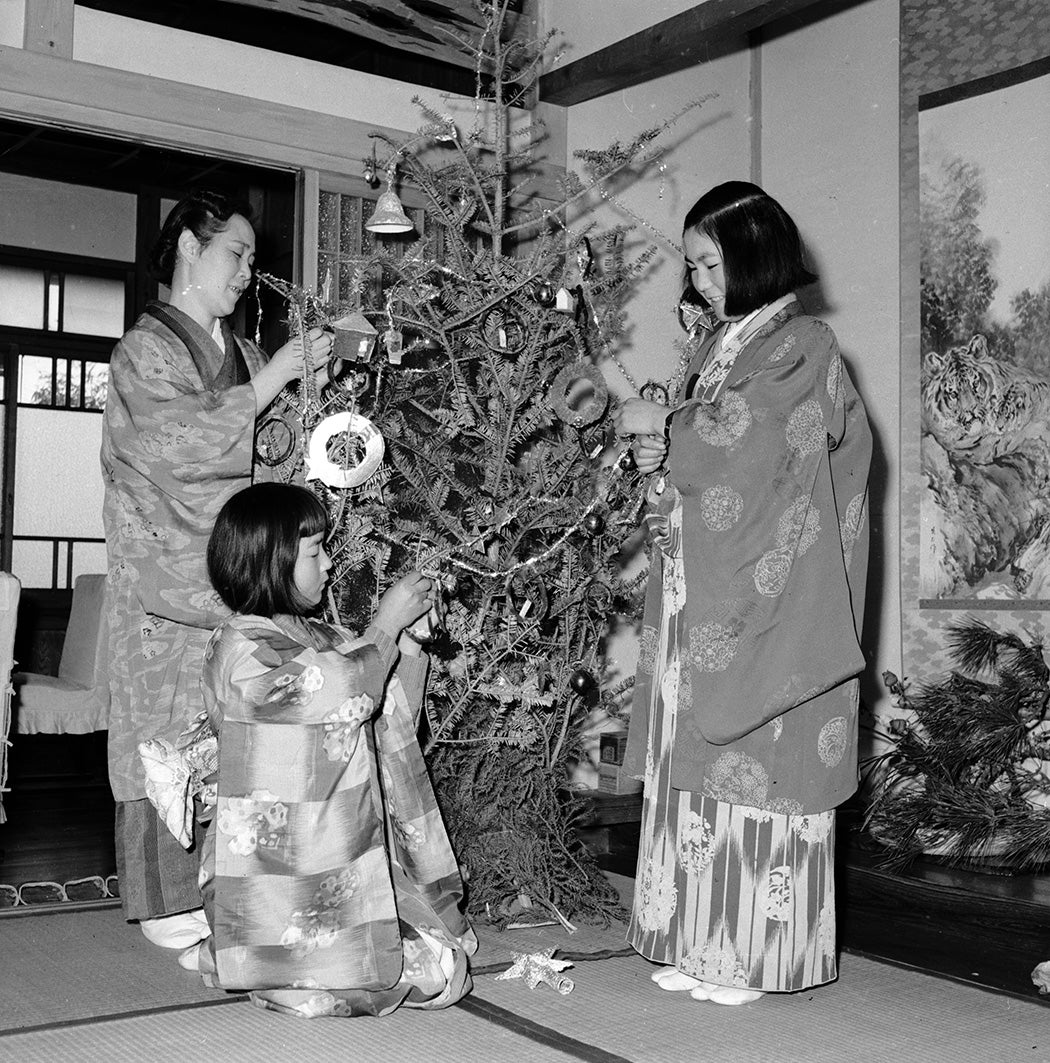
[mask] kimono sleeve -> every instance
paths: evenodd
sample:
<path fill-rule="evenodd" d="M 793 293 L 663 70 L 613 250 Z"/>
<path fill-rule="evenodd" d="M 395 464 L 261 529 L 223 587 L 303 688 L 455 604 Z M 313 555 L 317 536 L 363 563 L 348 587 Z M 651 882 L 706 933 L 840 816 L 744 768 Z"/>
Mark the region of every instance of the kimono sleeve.
<path fill-rule="evenodd" d="M 401 684 L 409 711 L 413 720 L 418 719 L 424 696 L 429 662 L 429 656 L 425 654 L 415 657 L 408 657 L 402 654 L 397 664 L 396 675 Z"/>
<path fill-rule="evenodd" d="M 388 673 L 374 645 L 363 643 L 351 651 L 306 646 L 265 622 L 253 624 L 238 618 L 219 629 L 209 646 L 202 675 L 202 692 L 211 725 L 220 736 L 221 770 L 236 776 L 221 783 L 223 792 L 230 793 L 230 786 L 257 786 L 260 778 L 273 772 L 275 764 L 295 757 L 294 746 L 303 744 L 304 729 L 321 728 L 329 760 L 349 762 L 354 756 L 364 723 L 372 719 L 382 702 Z"/>
<path fill-rule="evenodd" d="M 135 328 L 115 348 L 111 364 L 110 394 L 106 410 L 102 457 L 110 500 L 107 504 L 111 538 L 136 572 L 135 592 L 145 612 L 190 626 L 212 628 L 228 613 L 211 590 L 205 569 L 204 550 L 219 507 L 238 489 L 250 484 L 256 411 L 254 390 L 249 382 L 223 390 L 205 390 L 189 355 L 181 345 L 170 343 L 147 328 Z"/>
<path fill-rule="evenodd" d="M 708 742 L 720 745 L 735 741 L 785 711 L 841 683 L 864 667 L 848 581 L 829 461 L 829 440 L 837 447 L 844 431 L 842 362 L 834 335 L 823 323 L 808 318 L 796 326 L 793 344 L 779 358 L 765 353 L 712 404 L 691 404 L 677 414 L 671 453 L 678 442 L 694 469 L 683 491 L 683 550 L 687 630 L 683 665 L 689 669 L 693 710 L 698 728 Z"/>
<path fill-rule="evenodd" d="M 399 706 L 403 706 L 415 720 L 418 716 L 424 694 L 429 661 L 429 656 L 425 654 L 415 657 L 408 657 L 400 653 L 396 643 L 386 631 L 372 623 L 359 638 L 346 629 L 332 628 L 338 637 L 334 647 L 341 652 L 352 652 L 360 646 L 372 644 L 377 651 L 390 686 L 397 686 L 397 697 L 390 697 L 390 690 L 384 702 L 384 712 L 394 711 Z"/>

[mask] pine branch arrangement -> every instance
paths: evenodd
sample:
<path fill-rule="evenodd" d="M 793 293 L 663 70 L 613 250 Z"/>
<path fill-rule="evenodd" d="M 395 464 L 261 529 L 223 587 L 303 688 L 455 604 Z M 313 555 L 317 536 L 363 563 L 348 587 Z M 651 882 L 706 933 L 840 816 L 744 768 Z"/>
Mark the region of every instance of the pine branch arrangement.
<path fill-rule="evenodd" d="M 882 677 L 906 716 L 892 720 L 888 736 L 894 747 L 876 761 L 872 796 L 865 820 L 865 829 L 886 848 L 885 866 L 900 871 L 923 853 L 936 854 L 950 863 L 1013 874 L 1050 863 L 1050 726 L 1046 718 L 1050 674 L 1039 642 L 1026 642 L 1015 634 L 999 632 L 971 617 L 948 629 L 951 658 L 957 667 L 942 679 L 909 692 L 905 682 L 889 671 Z"/>
<path fill-rule="evenodd" d="M 350 625 L 363 626 L 386 586 L 412 566 L 432 575 L 443 587 L 445 606 L 433 643 L 422 739 L 443 811 L 468 881 L 471 912 L 499 924 L 532 910 L 557 919 L 603 920 L 620 913 L 616 897 L 576 833 L 583 802 L 570 786 L 586 723 L 598 705 L 616 714 L 628 684 L 602 692 L 602 643 L 614 617 L 639 613 L 640 580 L 622 578 L 621 554 L 638 529 L 643 486 L 622 445 L 613 438 L 607 388 L 597 365 L 613 350 L 624 323 L 623 303 L 654 249 L 626 260 L 623 228 L 600 234 L 569 217 L 588 194 L 614 175 L 643 169 L 658 158 L 651 145 L 669 123 L 581 159 L 587 177 L 569 174 L 556 201 L 538 198 L 530 166 L 540 129 L 512 130 L 511 107 L 526 96 L 549 40 L 501 42 L 505 0 L 485 0 L 487 30 L 473 48 L 479 74 L 475 127 L 463 133 L 449 117 L 419 101 L 424 125 L 405 144 L 378 137 L 390 153 L 380 168 L 397 172 L 426 198 L 426 231 L 401 254 L 379 246 L 355 265 L 349 305 L 263 275 L 287 300 L 292 327 L 333 326 L 353 310 L 363 314 L 379 338 L 369 358 L 332 367 L 337 378 L 318 394 L 305 382 L 260 436 L 282 429 L 296 443 L 270 459 L 280 479 L 302 481 L 312 432 L 335 414 L 361 414 L 377 427 L 385 443 L 384 463 L 364 484 L 334 490 L 308 478 L 330 509 L 333 612 Z M 349 428 L 328 440 L 327 459 L 353 468 L 363 443 Z"/>

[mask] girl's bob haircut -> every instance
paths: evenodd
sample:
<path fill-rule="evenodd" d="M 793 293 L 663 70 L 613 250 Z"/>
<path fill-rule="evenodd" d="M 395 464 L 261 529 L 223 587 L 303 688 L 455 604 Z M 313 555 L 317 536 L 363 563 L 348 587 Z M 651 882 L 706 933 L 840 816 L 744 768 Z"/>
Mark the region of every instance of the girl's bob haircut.
<path fill-rule="evenodd" d="M 206 558 L 209 577 L 220 598 L 233 612 L 270 617 L 279 614 L 305 615 L 313 607 L 302 600 L 295 586 L 294 575 L 301 539 L 326 532 L 327 516 L 323 503 L 309 490 L 296 484 L 258 483 L 242 490 L 230 498 L 220 510 L 208 543 Z"/>
<path fill-rule="evenodd" d="M 726 287 L 723 312 L 730 317 L 741 317 L 818 279 L 805 267 L 803 243 L 795 223 L 781 205 L 758 186 L 749 182 L 731 181 L 714 187 L 697 200 L 685 217 L 683 231 L 695 229 L 715 242 L 720 248 Z M 687 275 L 684 298 L 694 301 L 698 298 Z"/>

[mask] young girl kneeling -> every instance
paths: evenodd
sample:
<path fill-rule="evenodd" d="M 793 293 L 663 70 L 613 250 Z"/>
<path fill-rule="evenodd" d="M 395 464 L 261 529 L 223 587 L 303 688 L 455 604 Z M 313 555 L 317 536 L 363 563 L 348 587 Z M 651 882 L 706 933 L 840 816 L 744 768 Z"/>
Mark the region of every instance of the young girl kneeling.
<path fill-rule="evenodd" d="M 217 802 L 201 855 L 201 889 L 212 934 L 201 946 L 199 968 L 208 985 L 249 991 L 259 1006 L 300 1016 L 386 1014 L 398 1007 L 443 1008 L 460 999 L 471 987 L 467 958 L 478 945 L 462 910 L 462 883 L 416 739 L 415 726 L 428 661 L 404 629 L 429 610 L 431 582 L 415 571 L 388 589 L 363 637 L 308 616 L 320 604 L 331 563 L 325 552 L 326 513 L 320 501 L 304 487 L 259 483 L 233 496 L 218 515 L 207 553 L 209 574 L 220 597 L 235 613 L 215 631 L 206 654 L 202 683 L 209 721 L 218 737 Z"/>

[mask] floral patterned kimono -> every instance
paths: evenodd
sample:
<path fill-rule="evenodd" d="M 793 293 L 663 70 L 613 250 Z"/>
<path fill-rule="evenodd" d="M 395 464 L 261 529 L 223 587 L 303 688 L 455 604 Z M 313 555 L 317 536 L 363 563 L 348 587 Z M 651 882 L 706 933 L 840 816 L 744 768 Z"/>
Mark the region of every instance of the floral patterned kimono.
<path fill-rule="evenodd" d="M 645 779 L 641 844 L 629 941 L 642 955 L 706 982 L 764 991 L 792 991 L 836 978 L 834 903 L 834 808 L 856 789 L 859 643 L 867 559 L 866 487 L 872 442 L 866 416 L 830 330 L 788 298 L 772 305 L 759 326 L 732 344 L 721 344 L 723 330 L 701 343 L 689 371 L 697 382 L 672 418 L 668 474 L 656 483 L 649 523 L 654 546 L 625 769 Z"/>
<path fill-rule="evenodd" d="M 103 610 L 103 637 L 108 640 L 107 666 L 101 698 L 108 707 L 109 776 L 118 807 L 118 848 L 122 898 L 128 918 L 144 918 L 199 907 L 195 855 L 163 846 L 164 833 L 145 798 L 144 779 L 137 750 L 142 741 L 161 736 L 173 741 L 201 709 L 199 678 L 203 650 L 215 626 L 229 613 L 212 588 L 205 569 L 205 549 L 217 512 L 232 494 L 251 483 L 256 400 L 250 380 L 267 361 L 263 352 L 222 325 L 222 344 L 184 313 L 164 303 L 152 303 L 113 349 L 101 448 L 108 569 Z"/>
<path fill-rule="evenodd" d="M 398 650 L 387 635 L 373 626 L 359 639 L 340 627 L 301 618 L 235 616 L 216 631 L 207 651 L 202 683 L 209 721 L 218 737 L 217 801 L 202 852 L 201 887 L 212 935 L 202 945 L 200 968 L 206 983 L 233 990 L 250 989 L 257 1005 L 302 1016 L 386 1014 L 399 1006 L 442 1009 L 462 997 L 471 987 L 467 958 L 478 945 L 462 911 L 462 883 L 416 738 L 414 717 L 421 698 L 426 659 L 402 658 L 396 675 L 387 679 Z"/>

